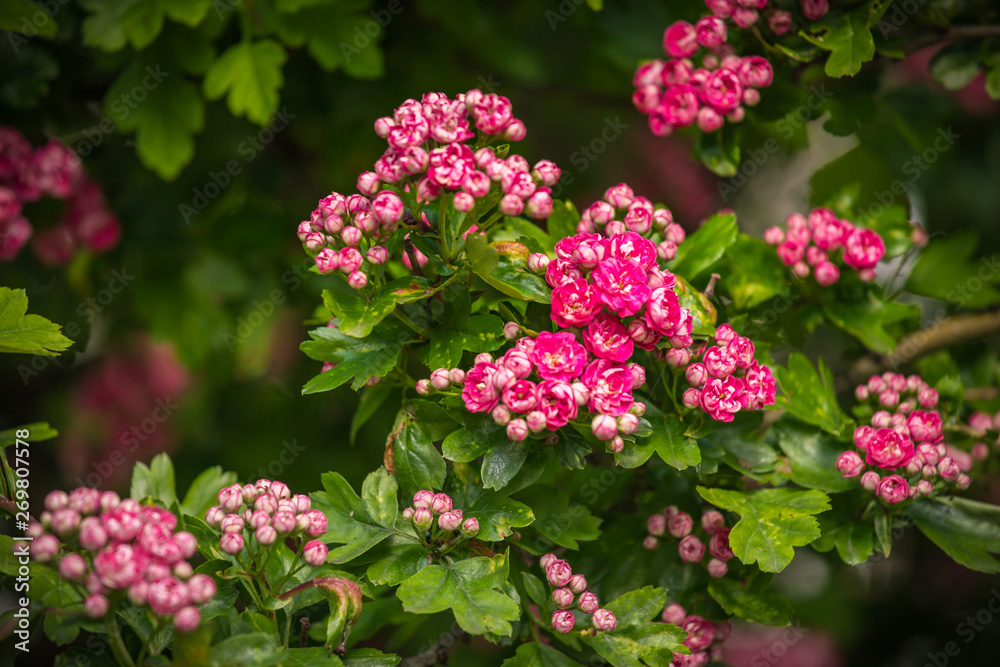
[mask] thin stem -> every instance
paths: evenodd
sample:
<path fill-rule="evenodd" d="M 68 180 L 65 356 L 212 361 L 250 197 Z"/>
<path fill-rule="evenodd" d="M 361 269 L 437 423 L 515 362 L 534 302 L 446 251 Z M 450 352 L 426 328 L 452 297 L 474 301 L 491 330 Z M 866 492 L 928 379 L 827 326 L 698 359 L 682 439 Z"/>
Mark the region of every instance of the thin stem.
<path fill-rule="evenodd" d="M 438 218 L 438 230 L 445 252 L 445 259 L 447 260 L 451 258 L 450 244 L 448 232 L 447 220 L 447 202 L 446 197 L 442 194 L 439 205 Z"/>
<path fill-rule="evenodd" d="M 290 607 L 286 612 L 286 623 L 284 644 L 284 648 L 288 648 L 290 639 L 291 629 L 293 614 Z"/>
<path fill-rule="evenodd" d="M 135 667 L 135 663 L 124 644 L 119 627 L 114 621 L 114 617 L 108 617 L 105 622 L 105 626 L 112 652 L 117 662 L 123 667 Z"/>
<path fill-rule="evenodd" d="M 403 323 L 424 339 L 429 339 L 431 336 L 431 332 L 419 325 L 406 315 L 397 307 L 393 312 L 393 315 Z"/>

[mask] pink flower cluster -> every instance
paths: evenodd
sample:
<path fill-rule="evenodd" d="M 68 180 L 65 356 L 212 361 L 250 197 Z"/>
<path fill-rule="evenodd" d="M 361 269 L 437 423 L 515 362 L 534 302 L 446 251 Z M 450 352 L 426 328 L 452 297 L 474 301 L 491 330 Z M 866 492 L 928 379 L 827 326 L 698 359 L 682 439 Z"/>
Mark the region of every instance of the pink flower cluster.
<path fill-rule="evenodd" d="M 842 250 L 843 263 L 858 271 L 861 281 L 870 282 L 875 278 L 874 268 L 886 253 L 886 246 L 881 236 L 873 230 L 854 226 L 850 221 L 839 219 L 829 208 L 815 208 L 807 216 L 797 213 L 790 214 L 786 220 L 786 230 L 774 225 L 765 231 L 764 241 L 777 247 L 778 256 L 785 265 L 791 267 L 796 276 L 803 279 L 809 275 L 811 266 L 817 282 L 824 287 L 837 283 L 841 276 L 836 251 Z"/>
<path fill-rule="evenodd" d="M 551 161 L 541 160 L 532 169 L 523 157 L 514 154 L 502 159 L 487 145 L 495 140 L 520 141 L 527 134 L 523 122 L 514 117 L 510 100 L 502 96 L 473 89 L 452 99 L 441 93 L 426 93 L 420 101 L 408 99 L 390 115 L 375 121 L 375 132 L 389 143 L 386 152 L 374 165 L 374 171 L 361 174 L 358 179 L 358 191 L 373 196 L 385 183 L 409 191 L 413 188 L 420 201 L 433 201 L 446 192 L 454 192 L 453 205 L 457 211 L 469 212 L 491 192 L 494 182 L 502 192 L 498 209 L 505 215 L 516 216 L 523 212 L 535 219 L 546 219 L 552 210 L 551 188 L 559 179 L 560 169 Z M 469 142 L 482 147 L 474 152 Z"/>
<path fill-rule="evenodd" d="M 767 0 L 705 0 L 706 4 L 715 17 L 722 19 L 731 19 L 740 27 L 747 28 L 755 24 L 761 16 L 759 10 L 763 10 L 767 4 Z M 790 12 L 776 8 L 769 11 L 767 15 L 768 24 L 772 31 L 779 36 L 787 33 L 793 28 L 793 18 Z M 829 0 L 801 0 L 801 8 L 804 16 L 810 20 L 817 20 L 826 14 L 829 10 Z"/>
<path fill-rule="evenodd" d="M 176 531 L 178 520 L 174 514 L 162 508 L 141 505 L 131 498 L 121 499 L 114 492 L 82 487 L 69 493 L 54 491 L 47 495 L 39 523 L 32 523 L 27 532 L 33 539 L 30 547 L 32 556 L 38 562 L 58 562 L 59 577 L 73 585 L 84 595 L 83 610 L 91 618 L 102 618 L 115 611 L 111 605 L 122 597 L 113 594 L 117 591 L 127 591 L 127 599 L 136 606 L 146 606 L 160 618 L 172 618 L 177 631 L 188 632 L 197 628 L 202 618 L 197 606 L 206 604 L 216 594 L 216 584 L 209 575 L 195 574 L 188 561 L 196 552 L 196 538 L 189 532 Z"/>
<path fill-rule="evenodd" d="M 645 383 L 645 372 L 642 365 L 622 362 L 631 352 L 631 340 L 624 334 L 606 335 L 598 322 L 579 337 L 569 332 L 540 332 L 536 338 L 521 337 L 512 348 L 496 359 L 487 353 L 478 354 L 474 366 L 467 372 L 457 369 L 436 369 L 429 380 L 419 380 L 416 389 L 419 394 L 425 395 L 433 388 L 443 392 L 453 385 L 462 385 L 461 395 L 469 412 L 490 413 L 496 424 L 506 427 L 507 436 L 513 441 L 523 441 L 531 433 L 556 430 L 579 418 L 582 409 L 592 414 L 591 427 L 598 439 L 608 442 L 609 450 L 619 452 L 625 443 L 619 434 L 630 435 L 638 430 L 638 419 L 644 412 L 645 405 L 634 401 L 633 390 Z M 623 354 L 620 347 L 627 347 L 628 354 Z"/>
<path fill-rule="evenodd" d="M 695 25 L 679 20 L 665 30 L 662 46 L 669 59 L 648 61 L 638 66 L 633 79 L 633 104 L 641 113 L 647 114 L 649 127 L 656 136 L 667 136 L 676 129 L 696 123 L 702 132 L 709 133 L 720 129 L 727 122 L 740 123 L 745 115 L 745 107 L 760 103 L 760 88 L 770 86 L 773 80 L 773 69 L 768 60 L 759 56 L 737 56 L 732 46 L 726 43 L 728 36 L 726 21 L 718 15 L 703 16 Z M 752 16 L 756 21 L 756 9 L 740 6 L 732 16 Z M 692 60 L 703 47 L 706 51 L 698 68 Z M 752 5 L 763 4 L 749 0 Z"/>
<path fill-rule="evenodd" d="M 571 609 L 575 605 L 578 610 L 591 616 L 592 633 L 613 631 L 617 626 L 617 619 L 611 611 L 600 607 L 597 595 L 587 590 L 588 586 L 586 578 L 581 574 L 574 574 L 570 565 L 564 560 L 559 559 L 552 552 L 541 556 L 540 564 L 546 575 L 547 580 L 554 589 L 551 594 L 551 598 L 556 608 L 551 617 L 553 630 L 562 634 L 567 634 L 573 629 L 576 619 Z"/>
<path fill-rule="evenodd" d="M 665 359 L 670 366 L 685 369 L 685 379 L 693 386 L 685 391 L 682 398 L 684 405 L 691 408 L 699 407 L 717 421 L 731 422 L 737 412 L 758 410 L 775 403 L 776 383 L 769 368 L 754 359 L 754 345 L 750 339 L 738 335 L 730 325 L 724 324 L 716 330 L 714 346 L 702 346 L 695 350 L 669 350 Z"/>
<path fill-rule="evenodd" d="M 25 137 L 12 127 L 0 127 L 0 261 L 9 261 L 15 258 L 34 232 L 32 224 L 22 215 L 23 205 L 47 196 L 66 200 L 66 213 L 57 224 L 37 234 L 33 243 L 36 256 L 46 265 L 63 265 L 71 260 L 78 247 L 82 246 L 94 253 L 104 252 L 116 244 L 120 235 L 120 226 L 117 218 L 108 208 L 98 185 L 86 177 L 80 160 L 70 149 L 54 139 L 34 150 Z"/>
<path fill-rule="evenodd" d="M 853 441 L 859 451 L 847 450 L 839 457 L 835 467 L 846 478 L 860 477 L 861 486 L 889 504 L 896 504 L 912 498 L 931 495 L 952 487 L 965 490 L 971 482 L 967 472 L 972 469 L 975 459 L 983 460 L 989 452 L 984 445 L 971 454 L 944 442 L 943 421 L 940 412 L 934 409 L 938 402 L 938 392 L 916 375 L 909 376 L 888 372 L 880 376 L 876 375 L 855 389 L 855 396 L 861 402 L 881 408 L 873 413 L 870 422 L 856 428 Z"/>
<path fill-rule="evenodd" d="M 676 625 L 686 632 L 687 636 L 683 643 L 691 650 L 691 654 L 687 655 L 675 653 L 669 667 L 704 667 L 710 662 L 720 662 L 722 658 L 722 649 L 721 644 L 727 640 L 731 634 L 731 625 L 728 621 L 714 623 L 696 615 L 688 614 L 682 606 L 676 603 L 670 603 L 664 609 L 661 616 L 664 623 Z"/>
<path fill-rule="evenodd" d="M 307 495 L 291 494 L 287 485 L 279 481 L 260 479 L 254 484 L 234 484 L 220 490 L 217 498 L 219 504 L 206 511 L 206 523 L 221 532 L 219 547 L 221 551 L 239 559 L 243 551 L 261 553 L 280 540 L 302 538 L 301 554 L 307 564 L 317 567 L 323 564 L 328 554 L 328 546 L 318 539 L 304 541 L 306 537 L 319 537 L 327 532 L 327 517 L 321 510 L 311 509 L 311 502 Z"/>
<path fill-rule="evenodd" d="M 462 509 L 454 509 L 452 497 L 444 493 L 435 493 L 429 490 L 420 490 L 414 494 L 412 506 L 404 509 L 402 513 L 403 518 L 414 525 L 424 545 L 441 552 L 445 549 L 449 550 L 462 541 L 473 537 L 479 532 L 480 526 L 476 517 L 464 517 Z M 453 535 L 458 530 L 460 535 Z"/>
<path fill-rule="evenodd" d="M 607 237 L 612 237 L 632 231 L 645 238 L 654 240 L 658 259 L 662 261 L 671 261 L 676 255 L 678 246 L 685 240 L 686 234 L 682 227 L 674 222 L 671 211 L 666 208 L 655 208 L 651 201 L 644 197 L 635 195 L 631 187 L 624 182 L 607 189 L 603 199 L 593 203 L 583 211 L 576 230 L 582 234 L 600 234 Z"/>
<path fill-rule="evenodd" d="M 727 561 L 735 556 L 728 541 L 730 529 L 726 527 L 724 517 L 718 510 L 708 510 L 701 515 L 700 523 L 705 541 L 694 534 L 695 526 L 692 517 L 671 504 L 662 513 L 650 515 L 647 521 L 648 534 L 643 543 L 646 549 L 652 550 L 657 548 L 661 539 L 668 535 L 679 540 L 677 549 L 684 563 L 695 563 L 701 561 L 707 549 L 711 557 L 706 564 L 709 575 L 714 578 L 722 578 L 728 571 Z"/>
<path fill-rule="evenodd" d="M 297 234 L 307 252 L 314 257 L 316 269 L 324 275 L 339 270 L 347 276 L 348 285 L 358 290 L 368 284 L 368 274 L 365 269 L 384 264 L 390 257 L 385 244 L 397 229 L 404 212 L 403 202 L 396 193 L 383 190 L 371 199 L 359 194 L 347 196 L 334 192 L 321 200 L 308 221 L 300 223 Z"/>

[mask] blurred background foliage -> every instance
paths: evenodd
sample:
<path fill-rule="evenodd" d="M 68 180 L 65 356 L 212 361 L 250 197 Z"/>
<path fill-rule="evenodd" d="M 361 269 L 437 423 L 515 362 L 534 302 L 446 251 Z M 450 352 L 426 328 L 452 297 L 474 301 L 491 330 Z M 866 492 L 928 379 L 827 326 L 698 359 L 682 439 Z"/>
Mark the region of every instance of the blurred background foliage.
<path fill-rule="evenodd" d="M 381 151 L 371 123 L 407 99 L 431 90 L 453 94 L 475 87 L 509 96 L 529 131 L 518 151 L 532 161 L 551 158 L 564 169 L 557 195 L 585 206 L 621 180 L 654 201 L 666 203 L 689 232 L 721 206 L 735 209 L 742 231 L 759 237 L 765 227 L 846 190 L 856 193 L 858 217 L 889 195 L 955 254 L 984 258 L 995 283 L 1000 273 L 992 257 L 1000 244 L 1000 106 L 986 94 L 985 74 L 967 61 L 930 67 L 946 23 L 995 19 L 996 3 L 949 0 L 893 3 L 916 8 L 892 35 L 907 58 L 880 54 L 853 79 L 828 79 L 819 65 L 795 68 L 776 62 L 776 82 L 738 138 L 744 162 L 734 178 L 720 179 L 691 157 L 694 134 L 655 139 L 629 101 L 637 62 L 660 55 L 663 28 L 673 20 L 701 15 L 702 3 L 625 0 L 595 10 L 579 0 L 557 2 L 226 0 L 204 3 L 201 19 L 186 12 L 197 3 L 84 1 L 57 5 L 53 38 L 0 32 L 0 125 L 15 126 L 36 145 L 55 137 L 79 153 L 89 174 L 100 183 L 123 228 L 120 244 L 99 258 L 80 253 L 65 267 L 45 267 L 29 251 L 0 266 L 0 284 L 27 290 L 31 310 L 63 325 L 76 344 L 59 358 L 3 355 L 2 427 L 47 419 L 61 434 L 33 451 L 33 498 L 52 488 L 92 484 L 123 489 L 134 461 L 171 451 L 182 490 L 203 467 L 218 464 L 244 478 L 279 477 L 297 491 L 317 489 L 321 472 L 335 469 L 356 484 L 378 464 L 400 397 L 391 398 L 349 443 L 358 396 L 347 389 L 302 398 L 300 388 L 319 366 L 297 351 L 313 309 L 333 279 L 312 274 L 295 236 L 296 226 L 329 191 L 352 192 L 357 174 L 369 168 Z M 904 530 L 891 559 L 851 570 L 835 564 L 835 557 L 803 552 L 777 581 L 810 629 L 781 661 L 749 662 L 772 641 L 766 633 L 751 636 L 751 650 L 731 655 L 733 664 L 921 666 L 950 640 L 963 646 L 953 664 L 994 665 L 1000 646 L 1000 626 L 985 626 L 967 646 L 956 625 L 982 609 L 1000 582 L 962 569 L 931 545 Z M 970 387 L 997 386 L 996 339 L 963 345 L 951 353 Z M 843 335 L 823 328 L 805 343 L 841 374 L 858 354 Z M 128 113 L 112 105 L 147 65 L 165 70 L 162 87 Z M 608 527 L 601 541 L 583 547 L 595 556 L 615 541 L 641 543 L 641 521 Z M 428 631 L 403 622 L 387 648 L 410 655 L 428 644 Z M 450 664 L 500 664 L 495 650 L 476 645 L 456 651 Z M 247 45 L 267 46 L 213 76 L 218 54 Z M 597 470 L 551 480 L 576 494 L 601 473 Z M 926 300 L 925 318 L 969 308 L 968 303 Z M 955 138 L 946 148 L 931 151 L 942 132 Z M 116 271 L 127 284 L 116 293 L 109 288 Z M 239 82 L 255 78 L 259 89 L 240 90 Z M 896 180 L 905 185 L 905 195 L 891 194 Z"/>

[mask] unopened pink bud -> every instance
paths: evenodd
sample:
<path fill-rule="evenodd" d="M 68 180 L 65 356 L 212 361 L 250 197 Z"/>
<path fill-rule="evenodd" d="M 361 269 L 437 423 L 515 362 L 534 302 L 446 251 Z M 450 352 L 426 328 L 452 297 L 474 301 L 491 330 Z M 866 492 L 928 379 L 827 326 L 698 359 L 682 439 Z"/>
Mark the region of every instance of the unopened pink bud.
<path fill-rule="evenodd" d="M 597 438 L 602 441 L 611 440 L 618 432 L 618 423 L 616 419 L 610 415 L 604 414 L 597 414 L 592 421 L 592 431 Z"/>
<path fill-rule="evenodd" d="M 461 526 L 463 518 L 461 510 L 453 510 L 451 511 L 446 511 L 438 517 L 438 525 L 441 530 L 450 532 L 456 530 Z"/>
<path fill-rule="evenodd" d="M 554 562 L 559 559 L 552 553 L 547 553 L 540 557 L 539 562 L 540 567 L 545 570 Z"/>
<path fill-rule="evenodd" d="M 638 418 L 636 415 L 627 412 L 618 418 L 618 432 L 624 435 L 633 435 L 638 429 Z"/>
<path fill-rule="evenodd" d="M 725 562 L 715 558 L 711 558 L 707 564 L 707 569 L 710 576 L 714 578 L 720 578 L 726 575 L 728 571 L 728 566 Z"/>
<path fill-rule="evenodd" d="M 547 428 L 547 417 L 542 411 L 535 410 L 528 413 L 526 417 L 526 422 L 529 430 L 534 433 L 538 433 Z"/>
<path fill-rule="evenodd" d="M 526 420 L 521 418 L 513 419 L 507 424 L 506 429 L 507 436 L 510 440 L 518 442 L 522 441 L 527 438 L 529 430 Z"/>
<path fill-rule="evenodd" d="M 849 478 L 858 476 L 865 470 L 865 463 L 855 451 L 845 451 L 838 459 L 836 465 L 837 470 L 845 477 Z"/>
<path fill-rule="evenodd" d="M 499 206 L 499 209 L 503 215 L 512 217 L 520 215 L 524 208 L 524 202 L 518 195 L 508 194 L 501 198 Z"/>
<path fill-rule="evenodd" d="M 532 253 L 527 260 L 527 266 L 528 270 L 534 273 L 544 273 L 550 262 L 549 257 L 543 253 Z"/>
<path fill-rule="evenodd" d="M 303 558 L 308 564 L 314 567 L 319 567 L 325 563 L 328 553 L 328 547 L 322 542 L 318 540 L 311 540 L 304 545 L 303 550 Z"/>
<path fill-rule="evenodd" d="M 881 480 L 879 474 L 873 471 L 868 471 L 863 474 L 861 478 L 861 484 L 864 489 L 873 493 L 877 488 Z"/>
<path fill-rule="evenodd" d="M 668 366 L 675 368 L 684 368 L 690 363 L 690 351 L 686 348 L 672 348 L 666 351 L 665 361 Z"/>
<path fill-rule="evenodd" d="M 449 369 L 443 368 L 439 368 L 432 371 L 430 378 L 430 383 L 435 389 L 442 390 L 446 390 L 451 386 L 450 373 Z"/>
<path fill-rule="evenodd" d="M 431 500 L 430 508 L 434 513 L 439 514 L 453 510 L 453 502 L 451 497 L 444 493 L 436 493 Z"/>
<path fill-rule="evenodd" d="M 691 387 L 685 391 L 682 396 L 682 404 L 689 408 L 695 408 L 700 406 L 700 401 L 701 393 L 699 389 Z"/>
<path fill-rule="evenodd" d="M 513 416 L 510 410 L 506 406 L 499 404 L 493 408 L 490 414 L 495 423 L 501 426 L 505 426 L 509 423 Z"/>
<path fill-rule="evenodd" d="M 109 600 L 104 596 L 99 594 L 95 594 L 87 597 L 84 602 L 84 611 L 87 616 L 97 619 L 105 616 L 109 609 Z"/>
<path fill-rule="evenodd" d="M 373 265 L 380 265 L 385 263 L 388 259 L 388 251 L 386 247 L 379 245 L 370 247 L 366 254 L 366 258 L 369 263 Z"/>
<path fill-rule="evenodd" d="M 598 609 L 593 613 L 592 622 L 593 626 L 598 630 L 604 632 L 609 632 L 614 630 L 617 626 L 617 620 L 614 614 L 610 611 L 606 609 Z"/>
<path fill-rule="evenodd" d="M 695 387 L 700 387 L 705 384 L 705 383 L 708 378 L 708 370 L 705 365 L 699 362 L 689 364 L 685 370 L 685 377 L 689 384 L 693 385 Z"/>
<path fill-rule="evenodd" d="M 55 512 L 68 506 L 69 498 L 68 494 L 65 492 L 58 489 L 47 494 L 44 501 L 44 508 L 50 512 Z"/>
<path fill-rule="evenodd" d="M 465 371 L 458 368 L 454 368 L 449 371 L 449 378 L 452 384 L 460 385 L 464 383 L 465 377 Z"/>
<path fill-rule="evenodd" d="M 599 600 L 596 594 L 589 592 L 584 592 L 580 597 L 577 603 L 579 609 L 585 613 L 591 614 L 595 612 L 599 609 Z"/>
<path fill-rule="evenodd" d="M 87 564 L 83 557 L 75 553 L 71 553 L 64 556 L 59 563 L 58 571 L 61 578 L 70 581 L 78 582 L 83 580 L 87 571 Z"/>
<path fill-rule="evenodd" d="M 236 532 L 230 532 L 223 535 L 220 541 L 220 548 L 225 552 L 234 555 L 240 553 L 243 548 L 243 538 L 242 533 Z"/>
<path fill-rule="evenodd" d="M 551 597 L 555 605 L 560 609 L 568 609 L 573 605 L 575 597 L 574 593 L 568 587 L 561 587 L 554 590 Z"/>
<path fill-rule="evenodd" d="M 678 550 L 682 560 L 689 563 L 700 561 L 705 552 L 706 548 L 703 542 L 693 535 L 688 535 L 681 540 L 678 546 Z"/>
<path fill-rule="evenodd" d="M 515 340 L 521 336 L 521 327 L 515 322 L 511 321 L 506 323 L 503 328 L 505 338 L 508 340 Z"/>
<path fill-rule="evenodd" d="M 676 538 L 683 538 L 691 533 L 694 524 L 692 518 L 686 512 L 679 511 L 669 518 L 668 529 L 669 534 Z"/>
<path fill-rule="evenodd" d="M 643 547 L 648 550 L 655 550 L 659 545 L 659 541 L 657 537 L 652 535 L 647 535 L 643 541 Z"/>
<path fill-rule="evenodd" d="M 367 285 L 368 277 L 363 271 L 357 270 L 350 274 L 348 281 L 349 286 L 355 290 L 359 290 L 363 288 Z"/>
<path fill-rule="evenodd" d="M 570 579 L 567 585 L 572 592 L 578 594 L 584 592 L 587 587 L 587 581 L 584 575 L 580 574 L 574 574 Z"/>
<path fill-rule="evenodd" d="M 676 603 L 671 603 L 664 608 L 661 617 L 664 623 L 671 624 L 679 626 L 683 624 L 687 614 L 683 607 Z"/>
<path fill-rule="evenodd" d="M 616 436 L 607 441 L 606 442 L 606 449 L 609 453 L 616 454 L 622 452 L 624 448 L 624 439 L 620 436 L 616 435 Z"/>
<path fill-rule="evenodd" d="M 575 623 L 575 619 L 571 611 L 555 611 L 552 616 L 552 623 L 554 631 L 563 634 L 569 633 L 573 628 Z"/>
<path fill-rule="evenodd" d="M 701 515 L 701 527 L 707 532 L 712 533 L 716 531 L 717 529 L 725 527 L 725 519 L 722 513 L 716 510 L 708 510 Z"/>
<path fill-rule="evenodd" d="M 469 537 L 473 537 L 479 532 L 480 528 L 478 520 L 474 517 L 470 517 L 465 519 L 462 525 L 461 530 L 464 536 Z"/>
<path fill-rule="evenodd" d="M 425 530 L 431 527 L 434 516 L 431 510 L 427 507 L 420 507 L 415 510 L 413 517 L 414 525 L 421 530 Z"/>
<path fill-rule="evenodd" d="M 430 381 L 427 379 L 422 379 L 417 381 L 415 388 L 416 394 L 423 396 L 429 394 L 431 389 Z"/>

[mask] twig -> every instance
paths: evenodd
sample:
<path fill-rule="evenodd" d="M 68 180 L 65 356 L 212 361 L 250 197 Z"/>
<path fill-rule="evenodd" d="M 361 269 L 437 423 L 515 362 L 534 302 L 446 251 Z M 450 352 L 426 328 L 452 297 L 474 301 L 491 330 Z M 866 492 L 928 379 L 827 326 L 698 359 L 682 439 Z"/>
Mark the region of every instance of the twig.
<path fill-rule="evenodd" d="M 934 350 L 964 341 L 977 340 L 989 334 L 1000 330 L 1000 311 L 984 313 L 957 315 L 922 330 L 909 335 L 900 342 L 893 351 L 883 358 L 881 366 L 895 369 L 900 365 Z"/>
<path fill-rule="evenodd" d="M 461 644 L 468 640 L 468 636 L 462 629 L 454 628 L 442 636 L 437 643 L 415 655 L 404 659 L 399 663 L 399 667 L 433 667 L 447 662 L 450 655 Z"/>

